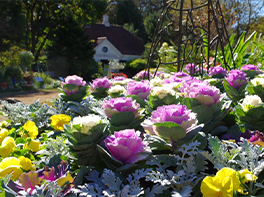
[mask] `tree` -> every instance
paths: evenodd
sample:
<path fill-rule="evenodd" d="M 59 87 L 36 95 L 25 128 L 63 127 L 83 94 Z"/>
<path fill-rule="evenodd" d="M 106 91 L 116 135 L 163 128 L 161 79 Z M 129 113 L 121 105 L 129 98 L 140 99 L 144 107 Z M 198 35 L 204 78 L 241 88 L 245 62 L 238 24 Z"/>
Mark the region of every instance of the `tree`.
<path fill-rule="evenodd" d="M 110 1 L 108 11 L 110 18 L 110 23 L 117 24 L 123 26 L 126 24 L 126 27 L 131 27 L 128 29 L 131 29 L 132 25 L 134 26 L 133 31 L 136 31 L 138 36 L 144 40 L 145 42 L 146 40 L 146 34 L 144 26 L 142 13 L 140 11 L 134 2 L 135 1 L 120 0 L 118 1 Z"/>
<path fill-rule="evenodd" d="M 253 24 L 255 24 L 261 15 L 262 10 L 264 7 L 264 1 L 262 0 L 222 0 L 222 2 L 226 8 L 227 8 L 233 11 L 236 15 L 236 21 L 234 25 L 235 29 L 235 31 L 238 36 L 244 31 L 247 33 L 245 34 L 249 33 L 250 29 L 254 28 Z"/>
<path fill-rule="evenodd" d="M 21 42 L 23 35 L 25 27 L 25 17 L 22 11 L 22 5 L 21 1 L 0 1 L 0 11 L 1 9 L 0 16 L 0 51 L 6 51 L 10 47 L 13 45 L 21 46 Z"/>
<path fill-rule="evenodd" d="M 157 25 L 158 24 L 158 20 L 160 16 L 160 13 L 158 12 L 153 12 L 155 13 L 151 14 L 145 18 L 144 23 L 145 29 L 148 36 L 148 40 L 151 41 L 153 38 L 154 33 Z"/>
<path fill-rule="evenodd" d="M 166 0 L 165 0 L 134 0 L 135 3 L 139 9 L 142 14 L 144 20 L 146 20 L 144 19 L 150 15 L 154 14 L 161 11 L 163 7 L 165 1 L 166 3 Z"/>
<path fill-rule="evenodd" d="M 73 16 L 67 16 L 67 22 L 57 29 L 56 34 L 56 39 L 54 39 L 52 46 L 48 48 L 48 58 L 51 59 L 55 57 L 59 57 L 65 59 L 68 65 L 68 70 L 71 75 L 75 74 L 81 76 L 87 80 L 91 80 L 92 75 L 98 71 L 97 63 L 93 59 L 94 54 L 93 45 L 89 41 L 89 37 L 84 37 L 84 32 L 80 24 L 74 20 Z"/>
<path fill-rule="evenodd" d="M 67 16 L 73 16 L 73 20 L 80 24 L 87 24 L 89 25 L 95 22 L 105 12 L 106 6 L 106 0 L 88 1 L 75 0 L 55 1 L 49 0 L 43 1 L 33 0 L 31 1 L 23 1 L 24 11 L 25 12 L 27 25 L 26 24 L 25 43 L 25 47 L 27 50 L 32 52 L 35 57 L 35 61 L 37 61 L 43 49 L 44 49 L 51 44 L 51 40 L 55 37 L 55 32 L 67 21 Z"/>

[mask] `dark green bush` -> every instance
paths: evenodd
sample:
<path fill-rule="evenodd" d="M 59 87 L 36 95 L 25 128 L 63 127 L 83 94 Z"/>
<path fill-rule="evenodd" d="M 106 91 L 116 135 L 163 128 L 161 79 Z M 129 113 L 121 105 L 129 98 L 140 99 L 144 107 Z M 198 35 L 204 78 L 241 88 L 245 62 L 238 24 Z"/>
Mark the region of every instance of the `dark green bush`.
<path fill-rule="evenodd" d="M 0 82 L 6 82 L 5 75 L 4 74 L 4 70 L 0 69 Z"/>
<path fill-rule="evenodd" d="M 20 67 L 14 66 L 8 66 L 5 71 L 5 77 L 12 77 L 10 78 L 14 77 L 19 80 L 21 79 L 22 75 L 22 71 Z"/>
<path fill-rule="evenodd" d="M 131 60 L 126 62 L 126 65 L 123 71 L 123 73 L 125 73 L 128 77 L 132 77 L 136 74 L 142 70 L 144 70 L 146 66 L 147 62 L 147 59 L 142 59 L 138 58 L 140 59 Z M 152 67 L 150 68 L 154 68 L 156 67 L 156 63 L 154 62 L 152 62 L 150 66 Z"/>

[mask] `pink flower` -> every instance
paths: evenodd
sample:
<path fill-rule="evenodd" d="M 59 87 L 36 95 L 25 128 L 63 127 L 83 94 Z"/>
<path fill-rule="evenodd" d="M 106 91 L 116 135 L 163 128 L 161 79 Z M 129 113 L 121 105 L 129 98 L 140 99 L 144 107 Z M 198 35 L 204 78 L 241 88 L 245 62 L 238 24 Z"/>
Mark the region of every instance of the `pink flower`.
<path fill-rule="evenodd" d="M 209 72 L 209 76 L 220 74 L 221 74 L 225 77 L 227 74 L 226 68 L 225 70 L 224 68 L 220 66 L 216 66 L 214 67 L 210 67 Z"/>
<path fill-rule="evenodd" d="M 214 86 L 212 86 L 206 83 L 202 82 L 191 82 L 193 83 L 188 82 L 187 83 L 183 83 L 183 87 L 180 88 L 181 93 L 185 93 L 186 97 L 193 98 L 195 98 L 200 101 L 201 104 L 209 106 L 209 107 L 215 104 L 219 101 L 221 94 L 220 90 Z"/>
<path fill-rule="evenodd" d="M 68 76 L 65 78 L 65 82 L 66 83 L 62 82 L 63 86 L 65 84 L 73 84 L 77 86 L 84 86 L 86 83 L 86 81 L 83 81 L 83 78 L 76 75 L 71 75 L 73 76 Z"/>
<path fill-rule="evenodd" d="M 116 76 L 111 80 L 116 81 L 122 81 L 126 79 L 126 77 L 122 76 Z"/>
<path fill-rule="evenodd" d="M 250 70 L 251 70 L 255 71 L 260 72 L 260 69 L 256 66 L 252 64 L 246 64 L 248 65 L 243 65 L 241 68 L 241 70 L 247 70 L 245 71 Z"/>
<path fill-rule="evenodd" d="M 185 68 L 187 72 L 188 73 L 192 75 L 193 75 L 199 72 L 199 67 L 197 66 L 194 65 L 196 64 L 190 63 L 188 64 L 187 64 Z"/>
<path fill-rule="evenodd" d="M 96 91 L 96 89 L 104 88 L 108 88 L 107 89 L 111 87 L 111 81 L 106 78 L 108 77 L 104 77 L 102 78 L 98 78 L 94 80 L 93 81 L 91 87 L 94 88 L 92 89 Z"/>
<path fill-rule="evenodd" d="M 121 97 L 117 97 L 119 98 L 113 98 L 109 100 L 105 100 L 102 106 L 102 107 L 105 112 L 106 116 L 110 119 L 112 116 L 113 115 L 120 112 L 124 112 L 129 111 L 135 113 L 135 117 L 139 116 L 138 110 L 140 109 L 140 104 L 136 103 L 137 102 L 131 99 L 133 98 L 129 97 L 127 98 Z"/>
<path fill-rule="evenodd" d="M 178 105 L 172 104 L 174 105 L 166 105 L 158 107 L 157 110 L 152 112 L 152 114 L 151 119 L 152 123 L 165 122 L 174 122 L 178 124 L 184 128 L 187 131 L 198 124 L 196 118 L 197 114 L 192 112 L 191 111 L 190 109 L 189 111 L 185 105 L 176 104 Z"/>
<path fill-rule="evenodd" d="M 138 81 L 140 82 L 134 81 L 130 81 L 127 85 L 127 90 L 129 95 L 136 95 L 140 97 L 144 100 L 147 98 L 150 93 L 151 88 L 148 81 Z"/>
<path fill-rule="evenodd" d="M 150 79 L 151 77 L 152 79 L 153 75 L 152 73 L 145 72 L 145 70 L 138 72 L 135 76 L 135 78 L 140 80 L 147 79 L 148 79 L 148 75 Z"/>
<path fill-rule="evenodd" d="M 188 74 L 181 71 L 179 72 L 175 72 L 174 75 L 176 77 L 181 77 L 190 76 Z"/>
<path fill-rule="evenodd" d="M 176 82 L 178 82 L 191 81 L 196 80 L 194 77 L 190 76 L 176 77 L 178 76 L 172 76 L 168 78 L 167 78 L 164 80 L 163 80 L 162 84 L 168 84 Z"/>
<path fill-rule="evenodd" d="M 124 164 L 130 163 L 134 163 L 138 161 L 146 158 L 146 155 L 140 154 L 146 152 L 145 149 L 146 148 L 148 144 L 147 143 L 142 141 L 140 137 L 140 131 L 136 131 L 133 129 L 125 129 L 127 130 L 122 130 L 118 132 L 114 132 L 114 135 L 108 136 L 105 140 L 105 145 L 109 151 L 116 159 L 120 161 Z"/>
<path fill-rule="evenodd" d="M 86 81 L 83 81 L 83 78 L 76 75 L 71 75 L 73 76 L 68 76 L 65 78 L 65 82 L 62 82 L 62 87 L 64 92 L 68 95 L 79 93 L 77 92 L 79 91 L 81 87 L 86 85 Z M 68 85 L 67 87 L 67 84 L 70 84 L 75 85 L 70 87 Z"/>
<path fill-rule="evenodd" d="M 239 90 L 241 86 L 247 83 L 246 75 L 243 71 L 237 70 L 231 70 L 225 79 L 226 79 L 226 81 L 230 84 L 228 85 L 232 86 L 238 90 Z"/>

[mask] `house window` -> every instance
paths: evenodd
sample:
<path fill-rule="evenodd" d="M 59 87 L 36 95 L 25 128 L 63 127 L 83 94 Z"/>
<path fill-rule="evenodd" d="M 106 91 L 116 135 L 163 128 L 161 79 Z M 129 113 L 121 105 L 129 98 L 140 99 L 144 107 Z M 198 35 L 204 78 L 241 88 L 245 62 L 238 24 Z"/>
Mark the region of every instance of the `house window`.
<path fill-rule="evenodd" d="M 108 48 L 107 47 L 103 47 L 102 50 L 102 51 L 106 53 L 108 50 Z"/>

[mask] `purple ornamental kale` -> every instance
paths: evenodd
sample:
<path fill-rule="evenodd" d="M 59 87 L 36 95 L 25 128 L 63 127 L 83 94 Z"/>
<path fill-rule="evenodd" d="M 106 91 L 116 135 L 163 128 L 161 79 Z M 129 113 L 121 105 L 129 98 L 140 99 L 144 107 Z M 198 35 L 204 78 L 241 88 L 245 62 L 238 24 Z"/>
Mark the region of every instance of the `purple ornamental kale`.
<path fill-rule="evenodd" d="M 141 153 L 147 152 L 145 150 L 148 144 L 145 142 L 143 142 L 140 136 L 140 131 L 136 131 L 133 129 L 125 129 L 127 130 L 122 130 L 118 132 L 114 132 L 114 135 L 108 136 L 105 140 L 105 145 L 109 151 L 116 159 L 120 161 L 124 164 L 130 163 L 134 163 L 138 161 L 146 158 L 146 155 Z"/>
<path fill-rule="evenodd" d="M 140 104 L 138 104 L 134 99 L 133 101 L 131 97 L 126 98 L 122 97 L 117 97 L 119 98 L 113 98 L 109 100 L 105 100 L 103 104 L 102 103 L 102 107 L 106 115 L 109 119 L 115 114 L 121 112 L 129 111 L 133 113 L 135 113 L 135 117 L 138 117 L 139 115 L 138 111 L 140 108 Z"/>

